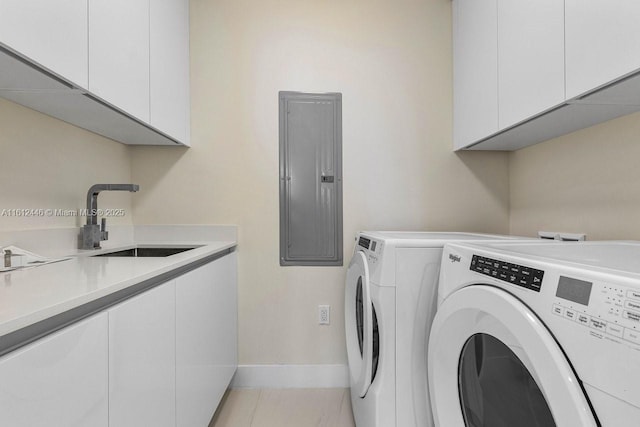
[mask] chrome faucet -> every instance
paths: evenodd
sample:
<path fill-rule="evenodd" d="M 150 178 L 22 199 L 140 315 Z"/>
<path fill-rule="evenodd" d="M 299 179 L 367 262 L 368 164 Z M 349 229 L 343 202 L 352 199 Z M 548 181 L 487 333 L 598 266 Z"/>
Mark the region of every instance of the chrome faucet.
<path fill-rule="evenodd" d="M 106 229 L 106 218 L 102 218 L 100 227 L 97 223 L 98 212 L 97 203 L 98 194 L 102 191 L 124 191 L 135 192 L 139 191 L 139 185 L 131 184 L 95 184 L 88 189 L 87 198 L 87 223 L 81 230 L 80 249 L 101 249 L 100 242 L 104 240 L 108 240 L 108 232 Z"/>

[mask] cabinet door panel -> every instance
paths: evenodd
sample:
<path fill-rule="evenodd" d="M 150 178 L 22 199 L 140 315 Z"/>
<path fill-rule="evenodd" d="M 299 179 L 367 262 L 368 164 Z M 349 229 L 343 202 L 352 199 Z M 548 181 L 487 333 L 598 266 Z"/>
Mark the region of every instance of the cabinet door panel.
<path fill-rule="evenodd" d="M 148 124 L 149 120 L 149 0 L 91 0 L 89 4 L 89 90 L 101 98 Z"/>
<path fill-rule="evenodd" d="M 55 333 L 0 358 L 0 425 L 16 427 L 62 426 L 77 427 L 106 427 L 108 423 L 108 379 L 107 342 L 108 322 L 106 313 L 101 313 Z"/>
<path fill-rule="evenodd" d="M 454 148 L 461 148 L 498 131 L 497 26 L 497 0 L 453 0 L 453 9 L 454 31 L 453 38 L 454 60 L 454 127 L 453 132 Z"/>
<path fill-rule="evenodd" d="M 237 301 L 236 254 L 233 253 L 188 273 L 177 279 L 176 294 L 176 345 L 177 425 L 184 427 L 205 425 L 209 422 L 237 367 Z"/>
<path fill-rule="evenodd" d="M 108 310 L 109 316 L 109 413 L 110 425 L 115 427 L 162 426 L 175 426 L 175 282 L 169 282 L 128 300 Z"/>
<path fill-rule="evenodd" d="M 529 0 L 498 0 L 498 82 L 499 128 L 503 129 L 560 104 L 565 100 L 564 73 L 564 6 L 562 1 L 552 0 L 541 0 L 533 2 Z"/>
<path fill-rule="evenodd" d="M 640 32 L 638 28 L 640 21 L 640 3 L 636 0 L 565 0 L 566 14 L 566 72 L 567 98 L 572 98 L 640 68 Z"/>
<path fill-rule="evenodd" d="M 150 122 L 153 126 L 184 143 L 189 144 L 190 122 L 189 49 L 189 0 L 153 0 L 150 4 Z"/>
<path fill-rule="evenodd" d="M 0 0 L 0 42 L 53 72 L 83 88 L 87 88 L 88 79 L 87 0 Z"/>

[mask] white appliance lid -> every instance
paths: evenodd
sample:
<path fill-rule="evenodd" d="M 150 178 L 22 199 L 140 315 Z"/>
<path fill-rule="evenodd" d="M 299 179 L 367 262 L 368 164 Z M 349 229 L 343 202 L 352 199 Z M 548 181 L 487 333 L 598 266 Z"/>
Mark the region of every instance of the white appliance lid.
<path fill-rule="evenodd" d="M 565 242 L 528 244 L 528 243 L 503 244 L 497 243 L 485 243 L 481 246 L 516 254 L 532 256 L 548 260 L 569 262 L 594 267 L 610 269 L 629 273 L 640 274 L 640 242 L 634 241 L 592 241 L 588 242 Z"/>
<path fill-rule="evenodd" d="M 360 234 L 384 240 L 390 239 L 405 240 L 434 240 L 441 241 L 445 240 L 466 241 L 501 240 L 523 239 L 520 237 L 477 233 L 455 232 L 425 232 L 403 231 L 364 231 Z"/>

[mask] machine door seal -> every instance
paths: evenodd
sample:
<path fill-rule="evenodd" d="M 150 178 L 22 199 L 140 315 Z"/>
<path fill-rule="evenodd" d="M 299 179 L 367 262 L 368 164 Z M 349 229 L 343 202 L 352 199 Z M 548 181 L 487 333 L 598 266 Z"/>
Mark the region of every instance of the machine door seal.
<path fill-rule="evenodd" d="M 428 350 L 428 369 L 430 395 L 436 425 L 479 427 L 497 425 L 509 425 L 510 420 L 519 419 L 516 425 L 541 427 L 552 426 L 571 426 L 594 427 L 599 426 L 583 390 L 566 357 L 546 327 L 528 307 L 508 292 L 488 285 L 472 285 L 458 290 L 445 299 L 436 314 L 430 336 Z"/>
<path fill-rule="evenodd" d="M 345 291 L 345 321 L 347 350 L 352 390 L 356 391 L 360 397 L 364 397 L 371 383 L 373 359 L 373 319 L 368 265 L 365 254 L 361 251 L 357 251 L 354 255 L 347 272 Z"/>

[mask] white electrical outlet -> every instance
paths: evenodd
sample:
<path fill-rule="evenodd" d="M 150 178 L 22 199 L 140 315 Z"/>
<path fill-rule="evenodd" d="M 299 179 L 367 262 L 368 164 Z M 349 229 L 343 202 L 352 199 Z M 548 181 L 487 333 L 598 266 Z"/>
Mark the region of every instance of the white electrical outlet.
<path fill-rule="evenodd" d="M 318 320 L 319 324 L 324 325 L 329 325 L 330 323 L 330 305 L 319 305 L 318 308 Z"/>

